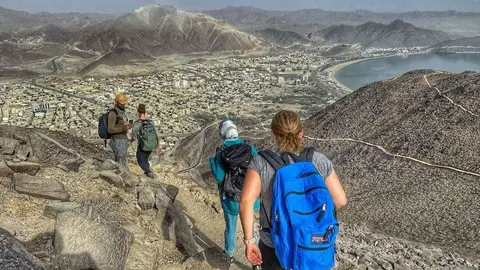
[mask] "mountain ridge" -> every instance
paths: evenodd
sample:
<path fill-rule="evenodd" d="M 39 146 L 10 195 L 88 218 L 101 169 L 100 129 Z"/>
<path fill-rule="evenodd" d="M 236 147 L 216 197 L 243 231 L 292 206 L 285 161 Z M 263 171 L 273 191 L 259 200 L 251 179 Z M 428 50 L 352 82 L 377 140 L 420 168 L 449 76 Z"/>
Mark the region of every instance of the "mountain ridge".
<path fill-rule="evenodd" d="M 397 19 L 387 25 L 379 23 L 370 22 L 357 26 L 345 25 L 333 26 L 319 32 L 318 33 L 327 41 L 335 43 L 360 44 L 366 47 L 388 48 L 397 47 L 405 47 L 430 46 L 451 39 L 450 35 L 441 31 L 424 29 L 420 28 L 408 23 L 403 22 L 402 20 Z"/>
<path fill-rule="evenodd" d="M 363 10 L 349 11 L 327 11 L 320 9 L 307 9 L 292 11 L 277 11 L 240 7 L 230 7 L 230 8 L 215 10 L 206 10 L 201 11 L 218 19 L 225 20 L 242 30 L 257 30 L 267 28 L 275 28 L 281 30 L 292 30 L 289 25 L 296 24 L 304 25 L 303 31 L 297 31 L 301 34 L 307 34 L 310 32 L 316 32 L 333 25 L 345 24 L 354 25 L 359 25 L 371 21 L 385 24 L 397 19 L 416 25 L 418 27 L 439 30 L 443 30 L 449 33 L 462 34 L 466 36 L 480 35 L 480 27 L 478 20 L 480 13 L 448 11 L 441 12 L 437 11 L 416 11 L 401 13 L 382 13 Z M 314 22 L 317 23 L 317 26 L 308 25 Z M 323 28 L 318 27 L 323 24 Z"/>

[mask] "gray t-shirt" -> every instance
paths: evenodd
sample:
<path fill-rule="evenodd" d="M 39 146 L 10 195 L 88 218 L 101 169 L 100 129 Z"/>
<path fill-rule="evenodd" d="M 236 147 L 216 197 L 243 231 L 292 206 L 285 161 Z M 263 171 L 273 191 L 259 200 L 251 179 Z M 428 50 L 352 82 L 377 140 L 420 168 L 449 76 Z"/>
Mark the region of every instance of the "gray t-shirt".
<path fill-rule="evenodd" d="M 272 181 L 274 180 L 275 172 L 274 168 L 263 158 L 259 155 L 252 160 L 248 168 L 255 170 L 260 175 L 262 184 L 261 198 L 262 204 L 260 211 L 260 224 L 265 227 L 269 226 L 268 220 L 271 220 L 270 216 L 271 212 L 272 192 Z M 321 176 L 325 179 L 333 172 L 333 163 L 324 155 L 315 151 L 312 160 L 313 164 Z M 274 247 L 268 232 L 260 231 L 260 238 L 264 244 L 270 247 Z M 279 148 L 272 151 L 278 154 L 280 153 Z M 268 219 L 265 216 L 265 212 L 268 216 Z M 290 161 L 293 162 L 293 161 L 290 157 Z"/>

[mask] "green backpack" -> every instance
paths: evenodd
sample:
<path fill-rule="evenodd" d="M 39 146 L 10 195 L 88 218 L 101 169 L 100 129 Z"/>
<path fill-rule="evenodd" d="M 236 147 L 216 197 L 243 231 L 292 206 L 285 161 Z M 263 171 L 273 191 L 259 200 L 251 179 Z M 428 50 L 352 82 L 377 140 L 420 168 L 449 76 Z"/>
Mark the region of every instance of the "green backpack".
<path fill-rule="evenodd" d="M 142 121 L 142 125 L 140 129 L 140 136 L 139 140 L 140 144 L 142 150 L 148 152 L 156 150 L 158 147 L 158 138 L 156 132 L 155 127 L 152 121 L 150 120 L 140 120 Z"/>

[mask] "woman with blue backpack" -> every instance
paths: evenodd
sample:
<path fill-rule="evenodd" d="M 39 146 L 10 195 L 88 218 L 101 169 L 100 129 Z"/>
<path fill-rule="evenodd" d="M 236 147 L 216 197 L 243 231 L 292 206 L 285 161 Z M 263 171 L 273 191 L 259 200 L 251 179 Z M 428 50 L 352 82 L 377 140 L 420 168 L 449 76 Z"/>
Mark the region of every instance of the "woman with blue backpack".
<path fill-rule="evenodd" d="M 332 163 L 327 157 L 311 148 L 304 147 L 303 137 L 304 133 L 300 117 L 296 112 L 284 110 L 276 114 L 271 123 L 272 134 L 278 147 L 274 149 L 262 151 L 250 162 L 240 200 L 240 215 L 244 233 L 244 242 L 246 246 L 246 255 L 249 262 L 261 265 L 263 269 L 330 269 L 334 267 L 335 261 L 335 242 L 339 229 L 339 225 L 336 216 L 336 210 L 346 205 L 346 195 L 338 177 L 334 171 Z M 253 207 L 255 199 L 261 196 L 260 222 L 261 226 L 259 246 L 255 243 L 254 234 L 252 229 L 254 220 Z"/>

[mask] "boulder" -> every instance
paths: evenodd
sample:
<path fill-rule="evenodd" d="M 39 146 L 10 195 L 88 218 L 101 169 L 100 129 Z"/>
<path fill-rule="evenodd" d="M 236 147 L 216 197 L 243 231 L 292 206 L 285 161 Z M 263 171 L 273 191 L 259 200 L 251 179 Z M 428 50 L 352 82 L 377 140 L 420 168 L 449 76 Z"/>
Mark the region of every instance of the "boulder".
<path fill-rule="evenodd" d="M 20 141 L 16 140 L 17 139 L 7 138 L 1 137 L 0 140 L 0 146 L 2 150 L 2 154 L 7 155 L 14 155 L 17 148 L 20 144 Z"/>
<path fill-rule="evenodd" d="M 101 171 L 99 175 L 101 179 L 102 179 L 115 186 L 119 188 L 125 188 L 124 182 L 121 176 L 111 171 Z"/>
<path fill-rule="evenodd" d="M 117 227 L 90 220 L 88 217 L 75 211 L 62 212 L 57 216 L 55 228 L 55 237 L 54 246 L 56 251 L 61 254 L 66 256 L 72 269 L 87 269 L 91 268 L 95 269 L 116 270 L 124 269 L 126 260 L 128 256 L 133 240 L 133 235 L 121 227 Z"/>
<path fill-rule="evenodd" d="M 119 169 L 119 173 L 123 180 L 123 182 L 125 186 L 127 189 L 131 189 L 135 187 L 139 182 L 139 177 L 131 172 L 128 167 L 122 166 L 120 166 Z"/>
<path fill-rule="evenodd" d="M 71 171 L 78 172 L 80 165 L 84 163 L 85 161 L 78 153 L 66 147 L 44 134 L 40 132 L 33 132 L 30 136 L 30 143 L 32 147 L 33 155 L 38 159 L 40 163 L 45 164 L 52 166 L 56 166 L 60 164 L 66 167 Z"/>
<path fill-rule="evenodd" d="M 21 162 L 16 162 L 18 163 L 12 162 L 7 162 L 8 167 L 10 167 L 14 172 L 18 173 L 22 173 L 34 176 L 37 174 L 41 167 L 41 165 L 35 163 L 23 161 Z"/>
<path fill-rule="evenodd" d="M 147 187 L 143 187 L 139 189 L 138 193 L 137 202 L 140 207 L 142 210 L 146 210 L 153 209 L 155 205 L 155 193 L 152 189 L 152 188 Z"/>
<path fill-rule="evenodd" d="M 0 161 L 0 177 L 10 177 L 12 176 L 14 172 L 13 171 L 7 164 L 5 161 Z"/>
<path fill-rule="evenodd" d="M 41 198 L 56 200 L 64 201 L 68 201 L 70 196 L 66 191 L 63 184 L 57 180 L 44 178 L 45 177 L 35 177 L 27 175 L 19 174 L 14 174 L 14 189 L 19 193 Z"/>
<path fill-rule="evenodd" d="M 21 269 L 38 270 L 42 270 L 47 269 L 45 265 L 37 258 L 29 253 L 21 243 L 17 240 L 7 231 L 1 228 L 0 229 L 0 269 Z"/>
<path fill-rule="evenodd" d="M 57 215 L 64 212 L 69 211 L 82 207 L 82 205 L 74 202 L 56 202 L 45 205 L 44 211 L 44 215 L 49 218 L 54 219 L 55 219 Z"/>
<path fill-rule="evenodd" d="M 179 192 L 179 188 L 175 186 L 171 185 L 165 184 L 162 183 L 161 185 L 164 189 L 167 195 L 172 201 L 172 202 L 175 201 L 176 198 Z"/>
<path fill-rule="evenodd" d="M 102 171 L 114 171 L 118 169 L 118 165 L 115 161 L 111 160 L 106 160 L 99 166 L 99 170 Z"/>
<path fill-rule="evenodd" d="M 157 209 L 157 214 L 156 218 L 163 233 L 164 239 L 175 241 L 176 245 L 186 251 L 186 256 L 193 257 L 204 250 L 197 244 L 191 228 L 191 223 L 188 218 L 183 213 L 183 212 L 175 207 L 172 200 L 163 188 L 159 188 L 157 191 L 155 201 L 155 205 Z"/>
<path fill-rule="evenodd" d="M 30 144 L 20 144 L 17 149 L 15 154 L 18 159 L 22 161 L 26 161 L 29 158 L 32 151 Z"/>

